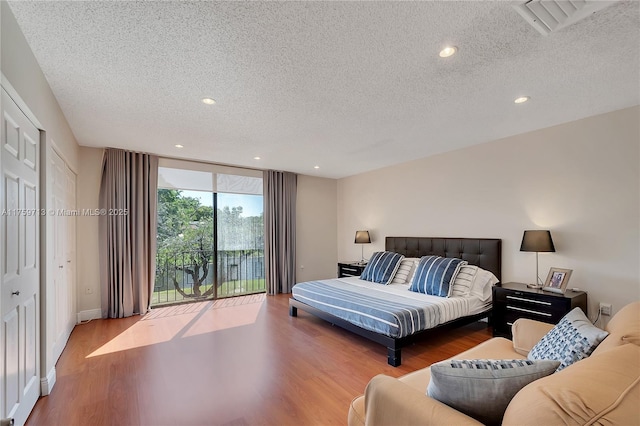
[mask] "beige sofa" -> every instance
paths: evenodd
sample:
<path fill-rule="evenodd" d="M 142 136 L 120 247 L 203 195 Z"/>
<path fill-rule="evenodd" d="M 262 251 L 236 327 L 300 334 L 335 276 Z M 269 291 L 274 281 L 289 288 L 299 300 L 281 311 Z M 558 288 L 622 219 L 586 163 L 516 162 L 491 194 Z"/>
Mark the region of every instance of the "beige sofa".
<path fill-rule="evenodd" d="M 640 425 L 640 302 L 635 302 L 622 308 L 609 322 L 606 329 L 610 334 L 596 349 L 591 356 L 549 376 L 536 380 L 519 391 L 508 406 L 503 419 L 503 425 L 540 425 L 575 424 Z M 365 394 L 354 399 L 350 407 L 348 421 L 349 426 L 408 425 L 480 425 L 477 421 L 425 395 L 430 379 L 430 369 L 427 367 L 396 379 L 385 375 L 379 375 L 373 378 L 366 387 Z M 493 338 L 452 358 L 459 359 L 524 359 L 529 351 L 554 326 L 522 318 L 513 324 L 513 341 L 502 338 Z"/>

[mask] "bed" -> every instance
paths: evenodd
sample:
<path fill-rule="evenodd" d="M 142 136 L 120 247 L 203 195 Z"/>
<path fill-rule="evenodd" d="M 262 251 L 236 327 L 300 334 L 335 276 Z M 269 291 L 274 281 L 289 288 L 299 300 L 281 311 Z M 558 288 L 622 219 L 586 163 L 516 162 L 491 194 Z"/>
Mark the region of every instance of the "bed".
<path fill-rule="evenodd" d="M 401 366 L 401 348 L 421 339 L 427 338 L 433 330 L 451 327 L 458 327 L 488 317 L 491 311 L 491 303 L 476 305 L 462 298 L 438 298 L 408 291 L 408 287 L 395 284 L 387 286 L 368 282 L 355 277 L 325 280 L 297 284 L 289 301 L 289 316 L 296 317 L 298 308 L 359 335 L 386 346 L 388 363 L 393 366 Z M 401 254 L 408 258 L 419 258 L 423 256 L 434 255 L 450 258 L 459 258 L 490 272 L 499 280 L 501 279 L 501 239 L 493 239 L 408 237 L 386 237 L 384 250 Z M 336 309 L 335 302 L 344 297 L 374 309 L 376 313 L 361 312 L 350 314 L 348 308 Z M 390 318 L 374 321 L 372 317 L 381 317 L 380 312 L 388 314 Z M 384 306 L 379 305 L 382 297 L 385 302 Z"/>

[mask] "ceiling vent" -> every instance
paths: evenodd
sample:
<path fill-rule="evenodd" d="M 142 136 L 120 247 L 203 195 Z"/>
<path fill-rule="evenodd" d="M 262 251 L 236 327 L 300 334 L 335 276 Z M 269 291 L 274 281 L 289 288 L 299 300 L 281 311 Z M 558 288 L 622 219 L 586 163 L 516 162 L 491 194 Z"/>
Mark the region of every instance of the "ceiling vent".
<path fill-rule="evenodd" d="M 585 18 L 590 15 L 616 3 L 618 0 L 529 0 L 522 4 L 513 6 L 526 21 L 542 34 L 545 35 L 573 24 Z"/>

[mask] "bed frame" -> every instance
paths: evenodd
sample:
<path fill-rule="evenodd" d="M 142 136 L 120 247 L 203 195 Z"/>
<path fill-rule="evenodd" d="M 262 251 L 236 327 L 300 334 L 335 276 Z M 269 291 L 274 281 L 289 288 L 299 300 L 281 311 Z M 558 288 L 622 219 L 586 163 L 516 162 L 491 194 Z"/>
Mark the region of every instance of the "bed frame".
<path fill-rule="evenodd" d="M 404 237 L 386 237 L 385 249 L 411 257 L 419 257 L 429 255 L 437 255 L 445 257 L 453 257 L 465 260 L 469 263 L 490 271 L 500 280 L 501 276 L 501 239 L 495 239 Z M 457 319 L 440 325 L 434 328 L 421 331 L 402 338 L 393 338 L 364 329 L 349 322 L 292 298 L 289 298 L 289 315 L 296 318 L 298 308 L 347 330 L 378 343 L 385 345 L 387 349 L 388 364 L 395 367 L 401 365 L 401 348 L 417 341 L 425 339 L 435 330 L 459 327 L 477 321 L 490 315 L 491 310 L 478 314 Z"/>

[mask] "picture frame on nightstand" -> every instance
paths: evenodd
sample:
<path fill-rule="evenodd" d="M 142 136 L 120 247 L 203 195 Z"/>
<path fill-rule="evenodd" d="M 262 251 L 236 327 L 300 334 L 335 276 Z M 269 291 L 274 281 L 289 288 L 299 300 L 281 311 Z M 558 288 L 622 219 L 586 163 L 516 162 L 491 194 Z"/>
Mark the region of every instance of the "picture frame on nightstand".
<path fill-rule="evenodd" d="M 542 290 L 545 291 L 563 294 L 565 293 L 572 271 L 571 269 L 567 269 L 551 267 Z"/>

